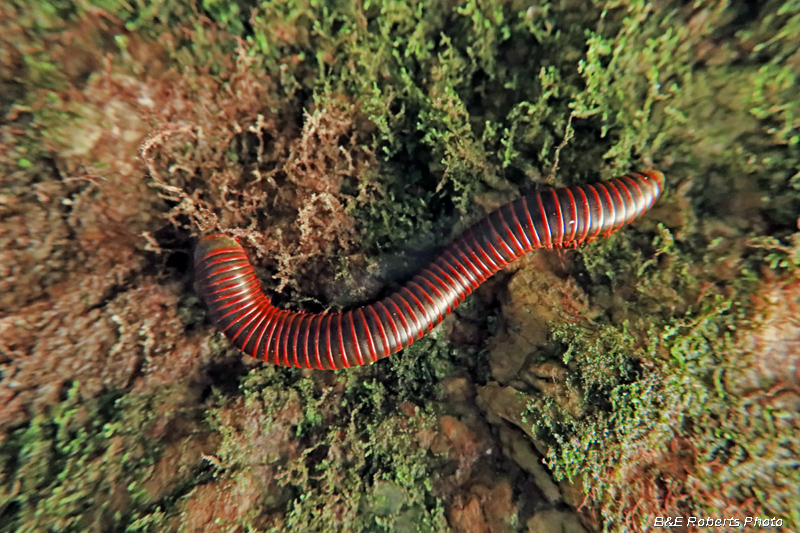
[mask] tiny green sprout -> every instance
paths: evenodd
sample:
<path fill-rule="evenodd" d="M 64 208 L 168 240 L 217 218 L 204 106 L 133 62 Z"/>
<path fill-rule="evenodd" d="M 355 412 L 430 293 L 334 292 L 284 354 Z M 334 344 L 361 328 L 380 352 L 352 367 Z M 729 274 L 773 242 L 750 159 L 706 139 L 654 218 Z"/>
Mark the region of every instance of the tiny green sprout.
<path fill-rule="evenodd" d="M 115 42 L 120 50 L 123 54 L 127 53 L 128 47 L 130 40 L 128 36 L 120 34 L 114 36 Z"/>

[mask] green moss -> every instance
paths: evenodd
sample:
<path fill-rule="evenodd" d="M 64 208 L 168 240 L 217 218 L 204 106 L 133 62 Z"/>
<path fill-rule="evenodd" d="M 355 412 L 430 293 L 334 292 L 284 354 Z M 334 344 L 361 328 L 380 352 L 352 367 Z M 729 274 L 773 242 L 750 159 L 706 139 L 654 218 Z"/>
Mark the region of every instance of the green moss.
<path fill-rule="evenodd" d="M 134 516 L 129 524 L 125 528 L 125 533 L 154 533 L 166 531 L 169 525 L 167 520 L 167 516 L 159 507 L 155 511 L 139 516 Z"/>
<path fill-rule="evenodd" d="M 627 18 L 590 33 L 586 58 L 580 65 L 587 89 L 575 99 L 577 116 L 599 118 L 616 142 L 605 154 L 610 160 L 624 162 L 634 154 L 647 154 L 658 148 L 661 155 L 688 159 L 684 189 L 669 190 L 660 203 L 678 213 L 667 226 L 660 225 L 652 245 L 632 231 L 591 245 L 583 252 L 582 265 L 594 282 L 587 289 L 606 312 L 593 324 L 555 324 L 554 337 L 564 344 L 564 360 L 576 366 L 572 384 L 583 388 L 585 417 L 576 419 L 556 402 L 535 402 L 529 416 L 537 420 L 535 427 L 552 445 L 549 462 L 558 476 L 582 480 L 586 492 L 601 505 L 606 530 L 645 529 L 652 514 L 715 515 L 748 503 L 748 510 L 784 518 L 784 525 L 796 523 L 797 498 L 782 489 L 797 484 L 797 474 L 779 458 L 794 454 L 799 443 L 779 436 L 762 403 L 732 391 L 743 364 L 736 335 L 750 312 L 746 304 L 760 283 L 754 275 L 761 257 L 740 258 L 742 240 L 760 230 L 761 217 L 778 222 L 779 234 L 796 223 L 797 196 L 790 189 L 797 159 L 786 125 L 794 122 L 793 105 L 781 91 L 787 72 L 779 35 L 795 23 L 788 5 L 778 17 L 768 8 L 759 23 L 742 32 L 767 34 L 774 59 L 766 69 L 752 56 L 743 67 L 712 66 L 694 71 L 691 44 L 717 24 L 730 23 L 732 14 L 721 7 L 706 9 L 693 25 L 661 27 L 678 13 L 658 16 L 639 5 L 625 13 Z M 759 239 L 769 264 L 780 271 L 792 270 L 793 236 L 783 241 Z M 720 196 L 720 189 L 769 192 L 761 208 L 743 207 L 731 217 L 731 196 Z M 767 491 L 757 473 L 774 470 L 776 486 Z M 765 103 L 764 90 L 773 98 L 768 116 L 759 115 L 767 105 L 750 108 L 752 101 Z M 782 422 L 793 427 L 797 418 L 783 413 Z M 709 176 L 698 175 L 696 168 L 708 168 Z M 719 93 L 721 106 L 708 104 Z M 772 139 L 762 137 L 765 125 Z M 627 76 L 632 69 L 644 76 Z M 640 229 L 653 231 L 646 221 Z M 747 419 L 734 414 L 748 412 Z"/>
<path fill-rule="evenodd" d="M 65 400 L 33 418 L 27 426 L 16 430 L 0 446 L 0 456 L 6 487 L 0 495 L 0 513 L 3 517 L 1 531 L 85 531 L 98 528 L 104 524 L 119 523 L 129 511 L 112 501 L 111 495 L 123 491 L 133 503 L 142 497 L 137 486 L 147 475 L 147 468 L 159 454 L 161 448 L 155 443 L 149 443 L 138 434 L 129 413 L 119 410 L 118 394 L 109 394 L 96 401 L 87 401 L 81 397 L 79 383 L 73 383 Z"/>
<path fill-rule="evenodd" d="M 338 392 L 322 385 L 320 379 L 299 378 L 299 371 L 284 371 L 268 367 L 247 376 L 243 384 L 247 404 L 257 408 L 248 415 L 257 417 L 257 430 L 242 429 L 237 421 L 220 412 L 215 423 L 224 436 L 220 451 L 220 462 L 225 468 L 225 475 L 245 486 L 253 468 L 252 454 L 270 450 L 274 454 L 256 458 L 258 464 L 274 464 L 267 468 L 281 471 L 279 485 L 288 499 L 272 500 L 267 505 L 286 506 L 286 522 L 275 531 L 287 527 L 307 531 L 324 531 L 333 524 L 348 530 L 379 531 L 395 530 L 396 525 L 408 522 L 411 514 L 420 530 L 438 531 L 444 526 L 442 505 L 431 494 L 430 480 L 439 460 L 431 456 L 424 446 L 415 446 L 420 433 L 431 429 L 432 419 L 421 410 L 411 417 L 397 409 L 398 395 L 382 381 L 381 371 L 374 367 L 337 372 L 337 379 L 343 386 Z M 280 438 L 288 423 L 297 429 Z M 266 449 L 253 439 L 273 441 Z M 387 490 L 396 496 L 390 505 L 387 501 Z M 288 463 L 279 459 L 283 453 L 290 453 Z M 253 526 L 254 522 L 244 520 L 242 526 Z M 302 444 L 295 453 L 286 451 Z M 280 490 L 268 489 L 272 496 Z"/>

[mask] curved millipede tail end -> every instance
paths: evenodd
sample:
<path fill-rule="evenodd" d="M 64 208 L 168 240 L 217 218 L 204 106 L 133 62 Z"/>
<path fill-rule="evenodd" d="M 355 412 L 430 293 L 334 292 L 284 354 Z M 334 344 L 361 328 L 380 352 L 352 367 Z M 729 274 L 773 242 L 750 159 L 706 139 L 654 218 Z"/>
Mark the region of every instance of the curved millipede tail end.
<path fill-rule="evenodd" d="M 221 234 L 213 234 L 201 238 L 195 248 L 194 259 L 195 281 L 195 290 L 208 305 L 216 300 L 209 301 L 209 296 L 227 292 L 219 289 L 227 289 L 237 282 L 242 274 L 252 273 L 252 268 L 247 258 L 244 250 L 236 238 L 231 237 Z M 212 312 L 212 321 L 214 318 L 214 305 L 209 305 Z"/>
<path fill-rule="evenodd" d="M 195 268 L 197 268 L 202 260 L 225 251 L 241 250 L 242 248 L 237 239 L 221 234 L 211 234 L 200 239 L 195 247 L 194 260 Z"/>

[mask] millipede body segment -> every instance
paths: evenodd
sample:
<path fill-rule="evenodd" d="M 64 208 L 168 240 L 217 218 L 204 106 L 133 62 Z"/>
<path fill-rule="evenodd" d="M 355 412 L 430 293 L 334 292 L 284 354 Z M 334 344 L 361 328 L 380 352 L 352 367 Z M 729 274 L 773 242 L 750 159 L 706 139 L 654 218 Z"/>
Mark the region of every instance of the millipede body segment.
<path fill-rule="evenodd" d="M 279 365 L 321 369 L 347 368 L 377 361 L 403 349 L 426 334 L 484 281 L 522 255 L 535 249 L 573 246 L 610 234 L 641 215 L 654 204 L 665 186 L 662 172 L 647 170 L 600 183 L 549 190 L 520 198 L 496 210 L 467 230 L 400 290 L 378 302 L 346 312 L 314 314 L 277 309 L 263 292 L 245 252 L 236 239 L 218 234 L 202 238 L 195 250 L 196 290 L 208 307 L 211 320 L 237 348 L 254 357 Z"/>

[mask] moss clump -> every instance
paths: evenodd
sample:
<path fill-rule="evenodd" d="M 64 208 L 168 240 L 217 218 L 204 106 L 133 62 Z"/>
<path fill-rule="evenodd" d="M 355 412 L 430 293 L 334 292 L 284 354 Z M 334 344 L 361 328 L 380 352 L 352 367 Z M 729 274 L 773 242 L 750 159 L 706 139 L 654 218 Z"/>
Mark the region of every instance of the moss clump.
<path fill-rule="evenodd" d="M 4 517 L 0 531 L 100 531 L 120 522 L 135 501 L 142 499 L 142 483 L 146 479 L 149 465 L 160 452 L 159 447 L 147 442 L 125 418 L 125 413 L 117 407 L 118 395 L 106 394 L 94 402 L 82 402 L 79 384 L 75 384 L 65 392 L 66 399 L 32 418 L 28 425 L 8 433 L 0 448 L 0 459 L 4 465 L 3 483 L 14 490 L 4 490 L 0 499 L 0 516 Z"/>
<path fill-rule="evenodd" d="M 564 360 L 572 365 L 571 382 L 585 391 L 581 411 L 559 401 L 533 401 L 530 412 L 542 437 L 551 443 L 549 463 L 559 476 L 581 480 L 588 495 L 598 503 L 606 530 L 646 530 L 653 515 L 722 515 L 735 509 L 782 518 L 784 525 L 797 525 L 797 499 L 783 490 L 797 483 L 797 475 L 781 458 L 796 454 L 797 441 L 777 435 L 774 419 L 735 415 L 780 410 L 783 427 L 791 435 L 798 419 L 785 410 L 786 395 L 773 406 L 767 389 L 784 390 L 789 375 L 772 376 L 743 394 L 741 382 L 752 371 L 750 337 L 739 330 L 764 327 L 749 301 L 752 293 L 792 284 L 797 198 L 793 183 L 798 155 L 784 125 L 791 121 L 793 105 L 780 88 L 791 69 L 786 60 L 792 48 L 783 35 L 797 24 L 796 6 L 766 6 L 755 17 L 720 4 L 691 11 L 653 12 L 643 5 L 630 8 L 624 20 L 606 16 L 599 32 L 589 35 L 590 48 L 582 67 L 588 85 L 578 110 L 613 109 L 629 122 L 608 130 L 622 135 L 607 155 L 640 151 L 636 146 L 661 146 L 660 155 L 678 162 L 673 171 L 691 170 L 690 176 L 670 192 L 650 217 L 666 224 L 655 229 L 646 220 L 641 229 L 658 233 L 651 243 L 631 232 L 587 247 L 577 269 L 585 268 L 592 282 L 585 288 L 604 313 L 591 322 L 555 324 L 555 339 L 561 343 Z M 637 94 L 619 66 L 640 64 L 656 93 L 640 92 L 632 111 L 644 102 L 650 112 L 625 115 L 622 95 Z M 643 121 L 659 126 L 659 134 L 649 141 L 639 128 Z M 752 235 L 781 235 L 755 241 L 769 252 L 752 254 Z M 657 35 L 659 25 L 683 18 L 689 22 L 680 31 L 675 25 Z M 772 274 L 762 270 L 762 259 L 778 271 Z M 776 471 L 768 483 L 758 475 Z M 770 106 L 752 106 L 769 98 Z"/>
<path fill-rule="evenodd" d="M 393 396 L 370 369 L 327 376 L 302 377 L 298 371 L 291 377 L 270 367 L 249 376 L 243 384 L 245 397 L 235 404 L 227 403 L 215 412 L 214 423 L 224 436 L 215 464 L 220 491 L 239 493 L 236 505 L 224 511 L 220 508 L 217 519 L 231 527 L 236 524 L 272 531 L 288 527 L 319 531 L 334 528 L 376 531 L 390 530 L 397 520 L 407 520 L 410 512 L 423 530 L 438 530 L 443 526 L 442 509 L 431 493 L 429 481 L 438 461 L 426 453 L 432 437 L 430 417 L 412 406 L 400 410 L 386 401 Z M 195 491 L 185 504 L 194 508 L 215 495 Z M 385 501 L 388 492 L 401 494 L 390 504 Z"/>

